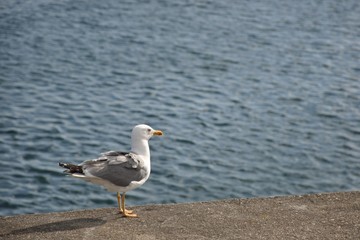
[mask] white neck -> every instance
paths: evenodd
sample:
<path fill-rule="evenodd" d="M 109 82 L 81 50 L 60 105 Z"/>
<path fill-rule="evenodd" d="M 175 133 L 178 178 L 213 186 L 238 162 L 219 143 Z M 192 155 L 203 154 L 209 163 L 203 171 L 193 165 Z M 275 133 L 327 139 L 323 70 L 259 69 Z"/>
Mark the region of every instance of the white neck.
<path fill-rule="evenodd" d="M 150 151 L 149 147 L 148 140 L 144 139 L 138 140 L 140 139 L 134 138 L 131 139 L 132 142 L 131 147 L 131 151 L 137 154 L 142 156 L 144 159 L 145 160 L 150 160 Z"/>

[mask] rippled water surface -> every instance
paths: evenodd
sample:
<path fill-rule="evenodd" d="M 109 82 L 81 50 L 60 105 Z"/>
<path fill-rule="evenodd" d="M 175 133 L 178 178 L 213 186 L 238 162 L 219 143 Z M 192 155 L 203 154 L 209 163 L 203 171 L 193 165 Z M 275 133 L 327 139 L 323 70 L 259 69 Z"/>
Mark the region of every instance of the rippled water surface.
<path fill-rule="evenodd" d="M 4 0 L 0 7 L 0 215 L 47 212 L 100 207 L 116 207 L 116 196 L 100 187 L 65 176 L 57 165 L 58 161 L 72 161 L 78 163 L 109 150 L 130 150 L 129 138 L 132 127 L 140 123 L 146 123 L 165 132 L 164 138 L 151 139 L 152 161 L 152 173 L 148 182 L 140 188 L 129 193 L 127 204 L 132 205 L 197 201 L 239 197 L 249 197 L 356 190 L 360 187 L 360 4 L 358 0 L 338 1 L 274 1 L 115 1 L 53 1 L 49 0 L 29 1 Z"/>

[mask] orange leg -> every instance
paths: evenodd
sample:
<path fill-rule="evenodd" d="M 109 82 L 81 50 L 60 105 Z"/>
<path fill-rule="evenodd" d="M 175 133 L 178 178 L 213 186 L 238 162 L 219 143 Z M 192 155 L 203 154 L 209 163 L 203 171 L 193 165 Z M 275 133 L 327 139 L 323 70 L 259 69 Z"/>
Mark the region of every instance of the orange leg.
<path fill-rule="evenodd" d="M 125 207 L 125 194 L 124 192 L 121 196 L 121 206 L 120 210 L 123 216 L 126 217 L 138 217 L 137 215 L 133 213 L 134 212 L 130 210 L 126 210 Z M 118 192 L 118 200 L 120 195 Z"/>
<path fill-rule="evenodd" d="M 123 211 L 121 207 L 121 196 L 119 192 L 117 192 L 117 196 L 118 206 L 119 211 L 122 215 Z"/>

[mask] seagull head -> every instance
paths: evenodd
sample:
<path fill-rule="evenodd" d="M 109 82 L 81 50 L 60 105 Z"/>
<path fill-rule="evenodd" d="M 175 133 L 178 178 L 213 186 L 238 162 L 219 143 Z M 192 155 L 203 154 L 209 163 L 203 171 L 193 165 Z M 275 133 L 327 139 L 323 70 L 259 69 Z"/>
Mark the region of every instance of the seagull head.
<path fill-rule="evenodd" d="M 140 124 L 135 126 L 132 131 L 132 138 L 149 140 L 152 136 L 162 136 L 163 134 L 163 132 L 159 130 L 155 130 L 149 126 L 144 124 Z"/>

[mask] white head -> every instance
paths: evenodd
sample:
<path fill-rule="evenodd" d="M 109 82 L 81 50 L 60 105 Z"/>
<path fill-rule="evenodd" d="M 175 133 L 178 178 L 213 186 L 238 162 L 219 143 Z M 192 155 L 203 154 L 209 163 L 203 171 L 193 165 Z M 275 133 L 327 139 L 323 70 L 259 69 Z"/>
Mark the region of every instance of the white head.
<path fill-rule="evenodd" d="M 135 126 L 132 131 L 132 139 L 137 138 L 135 139 L 142 140 L 148 140 L 153 136 L 162 136 L 163 134 L 163 132 L 159 130 L 155 130 L 149 126 L 144 124 L 140 124 Z"/>
<path fill-rule="evenodd" d="M 150 160 L 150 151 L 148 143 L 148 140 L 153 136 L 161 136 L 163 135 L 162 131 L 152 129 L 150 126 L 143 124 L 139 125 L 137 125 L 133 128 L 131 137 L 132 145 L 132 152 L 134 152 L 137 154 L 141 155 L 147 159 Z"/>

